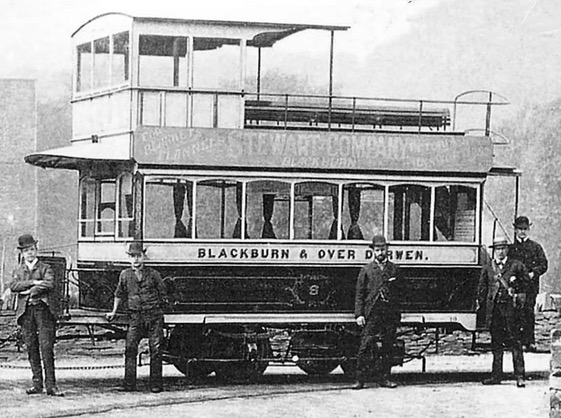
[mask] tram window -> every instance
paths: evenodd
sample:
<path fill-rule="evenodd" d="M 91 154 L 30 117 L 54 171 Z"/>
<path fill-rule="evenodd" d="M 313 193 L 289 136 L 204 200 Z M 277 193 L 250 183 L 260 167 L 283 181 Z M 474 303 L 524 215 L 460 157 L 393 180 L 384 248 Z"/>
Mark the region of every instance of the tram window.
<path fill-rule="evenodd" d="M 110 56 L 109 37 L 104 37 L 94 41 L 94 88 L 106 87 L 110 85 Z"/>
<path fill-rule="evenodd" d="M 192 238 L 192 219 L 193 207 L 192 203 L 193 189 L 193 183 L 175 178 L 166 178 L 164 179 L 149 179 L 146 184 L 145 193 L 145 210 L 144 214 L 145 224 L 145 237 L 158 239 L 167 238 Z"/>
<path fill-rule="evenodd" d="M 437 187 L 435 191 L 434 239 L 437 241 L 452 241 L 473 242 L 475 238 L 476 191 L 476 188 L 472 187 L 450 185 Z"/>
<path fill-rule="evenodd" d="M 76 91 L 86 91 L 92 89 L 92 77 L 93 61 L 92 46 L 89 42 L 77 46 L 77 60 L 76 87 Z"/>
<path fill-rule="evenodd" d="M 196 230 L 198 238 L 232 238 L 241 213 L 241 183 L 227 180 L 217 179 L 204 181 L 197 183 L 196 194 L 197 198 L 196 203 Z"/>
<path fill-rule="evenodd" d="M 200 88 L 238 90 L 241 88 L 240 83 L 240 41 L 237 39 L 215 38 L 193 38 L 193 88 Z"/>
<path fill-rule="evenodd" d="M 389 187 L 389 239 L 400 241 L 429 241 L 430 212 L 430 206 L 431 188 L 418 185 L 398 185 Z"/>
<path fill-rule="evenodd" d="M 113 52 L 111 72 L 111 82 L 113 85 L 123 83 L 129 79 L 129 32 L 124 32 L 113 35 Z"/>
<path fill-rule="evenodd" d="M 99 204 L 97 210 L 97 234 L 106 235 L 113 235 L 115 231 L 115 181 L 102 180 L 100 184 Z"/>
<path fill-rule="evenodd" d="M 130 237 L 134 236 L 133 202 L 133 191 L 132 173 L 125 173 L 119 177 L 118 184 L 118 216 L 117 220 L 118 224 L 118 237 Z"/>
<path fill-rule="evenodd" d="M 343 193 L 344 199 L 342 209 L 342 217 L 343 239 L 346 235 L 346 239 L 371 240 L 374 235 L 379 234 L 383 234 L 384 218 L 384 205 L 385 187 L 367 183 L 357 183 L 344 186 Z"/>
<path fill-rule="evenodd" d="M 89 178 L 83 178 L 80 185 L 80 237 L 93 237 L 94 235 L 95 207 L 96 187 L 96 180 Z"/>
<path fill-rule="evenodd" d="M 309 239 L 324 240 L 336 238 L 338 211 L 337 207 L 338 187 L 334 184 L 323 182 L 307 182 L 295 184 L 294 221 L 294 239 Z"/>
<path fill-rule="evenodd" d="M 247 236 L 253 239 L 289 239 L 290 215 L 290 184 L 285 182 L 275 181 L 261 180 L 247 183 L 246 191 L 247 195 L 246 220 Z"/>
<path fill-rule="evenodd" d="M 139 84 L 145 86 L 180 86 L 187 87 L 187 42 L 185 37 L 160 36 L 152 35 L 140 35 L 139 44 Z"/>

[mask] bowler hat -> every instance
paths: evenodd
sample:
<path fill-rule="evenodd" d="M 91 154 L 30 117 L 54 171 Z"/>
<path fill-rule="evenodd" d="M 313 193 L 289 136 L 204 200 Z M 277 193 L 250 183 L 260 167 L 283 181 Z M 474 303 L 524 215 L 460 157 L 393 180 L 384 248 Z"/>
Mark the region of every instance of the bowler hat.
<path fill-rule="evenodd" d="M 528 228 L 531 224 L 531 223 L 528 218 L 529 217 L 524 216 L 520 216 L 516 218 L 513 225 L 516 228 Z"/>
<path fill-rule="evenodd" d="M 23 234 L 25 235 L 21 235 L 18 239 L 18 249 L 21 250 L 31 247 L 37 244 L 38 241 L 34 239 L 32 235 L 30 234 Z"/>
<path fill-rule="evenodd" d="M 495 248 L 502 247 L 508 247 L 509 243 L 506 237 L 495 237 L 493 241 L 493 243 L 491 247 Z"/>
<path fill-rule="evenodd" d="M 128 248 L 126 252 L 130 255 L 136 255 L 143 254 L 147 251 L 143 247 L 143 242 L 141 241 L 134 241 L 130 243 Z"/>
<path fill-rule="evenodd" d="M 382 246 L 386 246 L 387 244 L 386 238 L 382 235 L 376 235 L 372 238 L 372 242 L 370 245 L 371 248 Z"/>

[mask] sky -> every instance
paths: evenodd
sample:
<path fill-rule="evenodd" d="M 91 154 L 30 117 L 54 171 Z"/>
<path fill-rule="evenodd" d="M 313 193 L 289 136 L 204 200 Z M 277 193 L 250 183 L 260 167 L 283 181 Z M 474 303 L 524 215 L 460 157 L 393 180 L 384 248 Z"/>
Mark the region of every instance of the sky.
<path fill-rule="evenodd" d="M 140 0 L 99 0 L 92 2 L 69 0 L 2 0 L 2 13 L 0 17 L 0 78 L 36 78 L 39 98 L 59 93 L 70 81 L 68 76 L 71 66 L 71 35 L 80 25 L 96 15 L 112 11 L 126 12 L 133 15 L 280 22 L 349 25 L 350 30 L 336 35 L 334 80 L 340 94 L 364 96 L 414 98 L 451 100 L 461 92 L 474 89 L 492 90 L 508 98 L 512 104 L 509 114 L 527 106 L 561 97 L 561 2 L 554 0 L 213 0 L 152 1 Z M 328 34 L 296 35 L 278 44 L 280 53 L 287 54 L 277 64 L 285 71 L 307 74 L 311 80 L 326 80 L 329 51 Z"/>

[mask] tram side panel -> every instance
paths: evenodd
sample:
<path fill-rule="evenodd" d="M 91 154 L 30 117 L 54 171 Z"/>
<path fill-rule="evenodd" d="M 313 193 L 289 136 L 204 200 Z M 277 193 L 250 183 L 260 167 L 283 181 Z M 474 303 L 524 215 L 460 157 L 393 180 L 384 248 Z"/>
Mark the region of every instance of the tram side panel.
<path fill-rule="evenodd" d="M 259 266 L 162 266 L 156 267 L 164 278 L 169 294 L 168 313 L 200 314 L 277 313 L 354 313 L 355 284 L 360 267 L 335 267 L 329 266 L 315 267 Z M 407 313 L 474 313 L 480 267 L 414 267 L 402 266 L 405 284 L 402 299 L 402 312 Z M 113 267 L 101 269 L 83 268 L 79 270 L 80 296 L 80 307 L 89 309 L 111 310 L 113 295 L 122 268 Z M 121 308 L 126 311 L 126 304 Z"/>

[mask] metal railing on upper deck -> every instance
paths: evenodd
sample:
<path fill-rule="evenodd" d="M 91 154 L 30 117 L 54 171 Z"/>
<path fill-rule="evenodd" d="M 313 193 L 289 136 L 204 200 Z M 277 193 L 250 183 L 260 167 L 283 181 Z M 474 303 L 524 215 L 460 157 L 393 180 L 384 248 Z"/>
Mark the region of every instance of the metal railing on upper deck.
<path fill-rule="evenodd" d="M 451 124 L 451 113 L 449 108 L 434 106 L 440 102 L 398 100 L 394 99 L 334 96 L 327 96 L 264 94 L 255 95 L 247 93 L 245 103 L 245 128 L 259 127 L 290 129 L 361 131 L 368 130 L 401 130 L 421 132 L 425 130 L 432 131 L 445 131 Z"/>
<path fill-rule="evenodd" d="M 217 127 L 255 129 L 268 129 L 363 132 L 368 131 L 423 133 L 454 133 L 479 132 L 488 137 L 491 133 L 491 111 L 494 106 L 510 104 L 502 95 L 488 91 L 471 91 L 460 94 L 453 101 L 377 98 L 350 96 L 330 96 L 295 94 L 280 94 L 168 88 L 161 89 L 139 88 L 139 124 L 155 126 L 204 127 Z M 465 95 L 485 94 L 482 100 L 465 100 Z"/>
<path fill-rule="evenodd" d="M 461 133 L 467 130 L 483 132 L 487 137 L 491 132 L 491 106 L 509 104 L 505 98 L 492 92 L 484 92 L 488 96 L 483 100 L 459 100 L 466 95 L 484 93 L 480 91 L 470 91 L 457 96 L 454 101 L 397 99 L 342 96 L 331 96 L 280 94 L 245 93 L 245 128 L 309 129 L 314 130 L 373 131 L 442 132 L 449 130 L 456 133 L 461 125 L 458 121 L 461 109 L 467 107 L 480 107 L 479 124 L 462 126 Z"/>

